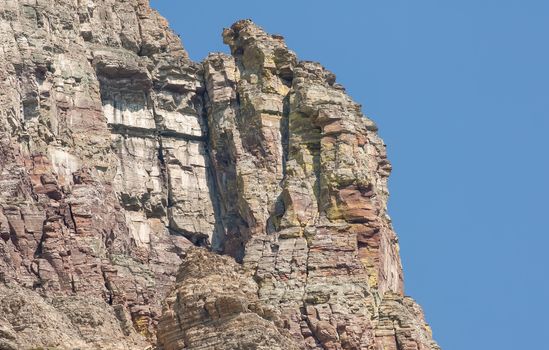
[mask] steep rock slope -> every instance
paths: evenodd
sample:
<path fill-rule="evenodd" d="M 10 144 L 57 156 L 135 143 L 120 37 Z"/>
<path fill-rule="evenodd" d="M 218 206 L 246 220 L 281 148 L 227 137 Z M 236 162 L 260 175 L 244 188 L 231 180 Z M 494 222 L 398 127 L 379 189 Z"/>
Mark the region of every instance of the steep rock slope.
<path fill-rule="evenodd" d="M 335 76 L 316 63 L 299 61 L 279 36 L 270 36 L 250 21 L 239 21 L 222 34 L 233 55 L 212 54 L 202 63 L 190 62 L 178 38 L 145 0 L 1 0 L 0 5 L 0 269 L 0 347 L 9 349 L 62 348 L 141 349 L 151 345 L 167 349 L 191 348 L 436 349 L 418 305 L 403 296 L 402 277 L 397 240 L 386 212 L 388 160 L 375 126 L 335 81 Z"/>
<path fill-rule="evenodd" d="M 200 66 L 189 61 L 177 37 L 168 29 L 165 21 L 149 8 L 147 1 L 19 1 L 8 0 L 0 2 L 1 48 L 0 55 L 0 143 L 0 233 L 0 268 L 2 280 L 34 290 L 47 298 L 77 295 L 96 299 L 106 313 L 117 315 L 127 336 L 136 332 L 154 341 L 155 323 L 160 313 L 160 303 L 173 281 L 183 251 L 194 242 L 206 242 L 215 232 L 214 210 L 208 183 L 208 161 L 205 155 L 205 126 L 203 122 Z M 54 339 L 32 339 L 36 346 L 62 346 Z M 113 348 L 125 348 L 115 339 L 110 339 Z M 99 341 L 101 349 L 110 347 Z"/>
<path fill-rule="evenodd" d="M 382 140 L 377 136 L 375 124 L 361 113 L 360 106 L 352 101 L 335 81 L 335 76 L 317 63 L 298 61 L 294 53 L 288 50 L 281 36 L 270 36 L 250 21 L 244 19 L 223 32 L 224 41 L 230 46 L 232 55 L 211 54 L 204 63 L 210 156 L 221 204 L 220 213 L 224 228 L 225 252 L 242 261 L 241 279 L 253 278 L 257 285 L 257 300 L 246 298 L 251 304 L 226 300 L 216 296 L 226 283 L 208 283 L 212 292 L 201 304 L 190 301 L 188 296 L 197 289 L 181 275 L 164 313 L 159 331 L 160 343 L 165 349 L 190 348 L 241 348 L 210 342 L 210 338 L 225 339 L 231 332 L 211 313 L 209 304 L 235 305 L 227 315 L 258 315 L 271 321 L 303 349 L 437 349 L 420 309 L 411 299 L 402 296 L 402 274 L 397 240 L 386 212 L 388 175 L 391 170 Z M 190 334 L 211 334 L 202 341 L 186 337 Z M 252 329 L 247 337 L 260 341 Z M 204 258 L 201 264 L 216 264 Z"/>

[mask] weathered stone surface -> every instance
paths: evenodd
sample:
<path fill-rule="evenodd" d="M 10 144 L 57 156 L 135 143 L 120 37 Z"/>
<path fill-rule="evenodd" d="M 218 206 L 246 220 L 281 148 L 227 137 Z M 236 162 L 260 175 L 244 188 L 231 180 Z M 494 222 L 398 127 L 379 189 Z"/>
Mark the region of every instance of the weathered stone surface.
<path fill-rule="evenodd" d="M 429 325 L 425 322 L 423 312 L 419 305 L 409 297 L 405 297 L 395 294 L 387 293 L 384 297 L 379 309 L 379 313 L 376 322 L 376 337 L 377 349 L 381 350 L 390 349 L 403 349 L 426 350 L 432 349 L 439 350 L 441 349 L 432 339 L 432 333 Z"/>
<path fill-rule="evenodd" d="M 115 309 L 122 322 L 153 342 L 161 302 L 174 279 L 182 252 L 193 243 L 208 245 L 217 229 L 212 197 L 208 191 L 209 163 L 205 150 L 205 124 L 202 117 L 202 83 L 201 66 L 189 61 L 178 37 L 168 29 L 166 21 L 148 7 L 148 1 L 41 1 L 0 1 L 0 143 L 0 221 L 2 236 L 0 243 L 0 272 L 2 279 L 35 290 L 48 297 L 74 295 L 104 300 L 109 309 Z M 71 349 L 70 341 L 63 346 Z"/>
<path fill-rule="evenodd" d="M 178 273 L 176 287 L 166 300 L 162 318 L 159 323 L 159 344 L 163 350 L 190 349 L 300 349 L 285 329 L 274 308 L 265 307 L 259 300 L 257 294 L 258 286 L 251 277 L 243 273 L 242 268 L 232 258 L 212 254 L 198 248 L 190 249 Z"/>
<path fill-rule="evenodd" d="M 335 81 L 335 76 L 317 63 L 297 61 L 280 36 L 270 36 L 250 21 L 240 21 L 224 31 L 224 40 L 231 48 L 232 55 L 211 54 L 204 63 L 212 161 L 221 198 L 237 198 L 221 210 L 225 229 L 225 252 L 243 260 L 244 266 L 250 270 L 258 284 L 260 300 L 280 311 L 286 327 L 297 342 L 311 349 L 367 348 L 376 344 L 375 330 L 377 310 L 386 293 L 402 293 L 402 275 L 397 240 L 386 212 L 387 195 L 387 177 L 390 171 L 383 142 L 377 135 L 375 124 L 361 114 L 360 107 L 350 99 Z"/>
<path fill-rule="evenodd" d="M 283 41 L 274 39 L 262 31 L 244 21 L 236 24 L 230 29 L 226 29 L 223 34 L 224 40 L 231 47 L 234 57 L 221 54 L 211 54 L 204 63 L 204 68 L 208 101 L 207 105 L 210 136 L 209 141 L 211 157 L 217 180 L 217 187 L 225 205 L 221 207 L 225 233 L 225 252 L 231 254 L 241 261 L 244 253 L 244 246 L 251 236 L 276 230 L 271 218 L 273 213 L 281 206 L 280 198 L 281 186 L 284 176 L 285 151 L 287 135 L 287 119 L 284 115 L 284 111 L 287 106 L 287 96 L 290 89 L 292 69 L 296 62 L 295 54 L 287 49 Z"/>
<path fill-rule="evenodd" d="M 177 36 L 145 0 L 48 0 L 0 0 L 0 309 L 0 348 L 15 349 L 46 348 L 142 349 L 146 347 L 213 349 L 437 349 L 419 307 L 404 295 L 398 243 L 387 213 L 387 180 L 391 167 L 375 126 L 335 81 L 335 76 L 317 63 L 301 61 L 287 48 L 281 36 L 268 34 L 247 19 L 222 32 L 232 54 L 211 54 L 202 64 L 190 61 Z"/>
<path fill-rule="evenodd" d="M 33 291 L 12 284 L 0 285 L 0 348 L 5 349 L 53 348 L 106 349 L 116 350 L 143 349 L 147 347 L 147 343 L 144 338 L 138 335 L 130 323 L 125 326 L 116 314 L 117 310 L 110 307 L 103 300 L 92 297 L 70 296 L 61 296 L 49 298 L 45 298 Z"/>

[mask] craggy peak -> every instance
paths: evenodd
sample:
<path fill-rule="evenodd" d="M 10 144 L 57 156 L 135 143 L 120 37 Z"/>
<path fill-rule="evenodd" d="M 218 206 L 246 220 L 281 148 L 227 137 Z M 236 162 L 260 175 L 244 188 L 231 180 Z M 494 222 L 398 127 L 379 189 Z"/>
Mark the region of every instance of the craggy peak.
<path fill-rule="evenodd" d="M 387 182 L 391 167 L 375 125 L 337 82 L 335 76 L 316 62 L 300 61 L 280 36 L 270 35 L 249 20 L 241 20 L 222 32 L 232 54 L 212 53 L 202 62 L 192 62 L 165 20 L 143 0 L 0 0 L 0 350 L 31 349 L 317 349 L 438 350 L 420 307 L 404 293 L 398 241 L 387 213 Z"/>

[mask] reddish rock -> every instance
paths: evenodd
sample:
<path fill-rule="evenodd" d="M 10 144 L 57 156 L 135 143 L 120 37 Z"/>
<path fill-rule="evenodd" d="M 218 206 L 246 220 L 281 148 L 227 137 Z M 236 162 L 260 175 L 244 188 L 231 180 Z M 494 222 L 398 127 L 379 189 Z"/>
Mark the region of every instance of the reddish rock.
<path fill-rule="evenodd" d="M 0 347 L 11 349 L 41 348 L 80 349 L 142 349 L 148 346 L 168 349 L 436 349 L 420 308 L 404 295 L 398 242 L 387 213 L 387 180 L 391 167 L 377 129 L 336 82 L 335 75 L 317 63 L 299 60 L 278 35 L 270 35 L 247 19 L 222 32 L 232 54 L 211 54 L 202 64 L 190 61 L 178 38 L 145 0 L 35 1 L 12 0 L 0 4 L 1 25 L 0 76 L 0 326 Z"/>

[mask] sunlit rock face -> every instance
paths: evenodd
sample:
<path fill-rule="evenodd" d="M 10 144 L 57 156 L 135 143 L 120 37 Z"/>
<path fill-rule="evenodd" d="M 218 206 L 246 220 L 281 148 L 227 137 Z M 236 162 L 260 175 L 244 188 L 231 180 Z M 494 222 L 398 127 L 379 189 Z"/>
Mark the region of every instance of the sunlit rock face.
<path fill-rule="evenodd" d="M 143 349 L 151 345 L 160 349 L 437 349 L 419 306 L 403 294 L 402 273 L 396 236 L 387 213 L 387 180 L 391 167 L 375 125 L 335 80 L 335 76 L 317 63 L 300 61 L 279 36 L 267 34 L 251 21 L 239 21 L 222 33 L 231 54 L 212 54 L 201 63 L 190 62 L 178 38 L 145 0 L 48 1 L 0 0 L 0 295 L 0 349 L 54 348 L 67 349 Z"/>

